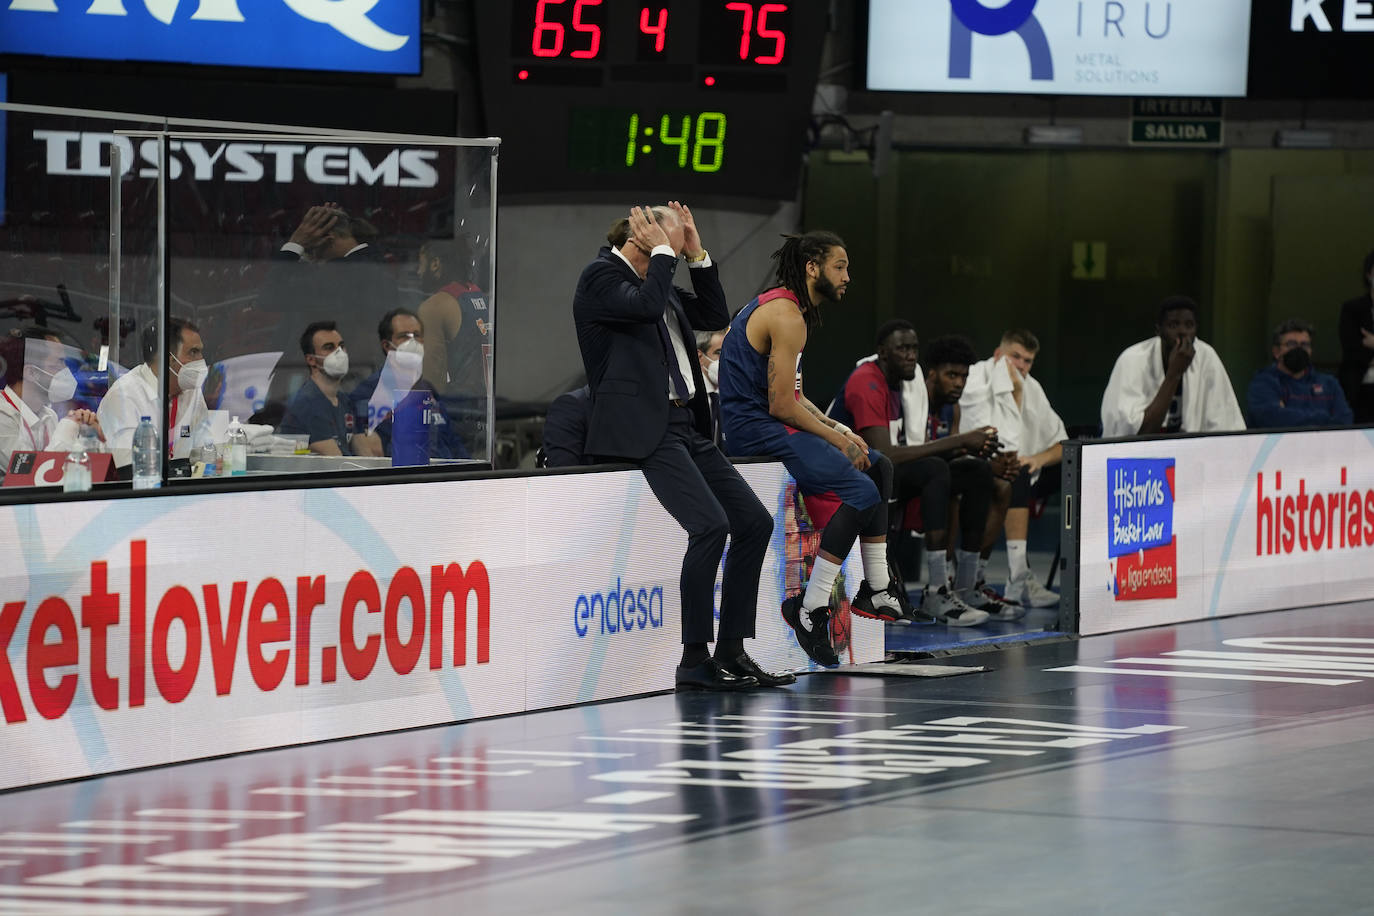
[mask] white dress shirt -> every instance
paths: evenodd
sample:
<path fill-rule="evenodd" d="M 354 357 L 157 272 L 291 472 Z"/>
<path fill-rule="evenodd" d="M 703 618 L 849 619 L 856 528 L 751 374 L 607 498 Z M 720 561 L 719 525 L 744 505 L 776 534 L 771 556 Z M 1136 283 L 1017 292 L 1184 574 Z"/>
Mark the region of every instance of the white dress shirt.
<path fill-rule="evenodd" d="M 33 411 L 14 388 L 6 386 L 0 396 L 0 476 L 5 473 L 14 451 L 72 451 L 77 441 L 80 429 L 76 421 L 66 418 L 59 419 L 55 411 L 46 405 L 38 412 Z"/>
<path fill-rule="evenodd" d="M 168 417 L 157 410 L 158 381 L 148 364 L 141 364 L 112 383 L 96 412 L 117 468 L 132 464 L 132 438 L 141 418 L 148 415 L 159 423 L 159 436 L 165 435 L 162 429 Z M 172 442 L 172 458 L 189 458 L 192 434 L 208 416 L 208 408 L 200 389 L 178 394 L 175 427 L 168 436 Z"/>

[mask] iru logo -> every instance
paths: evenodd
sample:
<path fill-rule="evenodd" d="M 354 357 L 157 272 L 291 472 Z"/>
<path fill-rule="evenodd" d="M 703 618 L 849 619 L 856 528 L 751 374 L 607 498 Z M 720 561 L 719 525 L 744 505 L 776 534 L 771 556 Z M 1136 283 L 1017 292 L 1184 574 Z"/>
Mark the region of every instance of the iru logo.
<path fill-rule="evenodd" d="M 1175 598 L 1177 594 L 1177 552 L 1174 532 L 1175 460 L 1171 459 L 1108 459 L 1108 557 L 1114 560 L 1111 587 L 1116 600 L 1140 600 L 1152 598 Z"/>
<path fill-rule="evenodd" d="M 999 8 L 990 8 L 975 0 L 949 0 L 952 10 L 950 34 L 950 55 L 949 78 L 954 79 L 970 79 L 972 70 L 973 33 L 993 37 L 1016 33 L 1024 43 L 1029 54 L 1032 80 L 1049 81 L 1054 80 L 1054 63 L 1047 37 L 1034 13 L 1038 0 L 1012 0 Z"/>
<path fill-rule="evenodd" d="M 143 0 L 7 0 L 0 1 L 0 52 L 83 58 L 163 61 L 184 63 L 377 72 L 412 73 L 419 72 L 419 0 Z"/>

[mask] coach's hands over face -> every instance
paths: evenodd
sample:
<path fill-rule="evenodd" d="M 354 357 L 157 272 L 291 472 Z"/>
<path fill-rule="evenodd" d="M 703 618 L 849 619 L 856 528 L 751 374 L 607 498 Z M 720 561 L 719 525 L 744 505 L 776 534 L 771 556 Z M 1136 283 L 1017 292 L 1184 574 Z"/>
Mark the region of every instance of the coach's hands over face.
<path fill-rule="evenodd" d="M 684 233 L 684 244 L 682 253 L 692 259 L 697 259 L 703 254 L 705 250 L 690 210 L 686 205 L 674 200 L 669 202 L 668 206 L 678 217 L 681 222 Z"/>
<path fill-rule="evenodd" d="M 672 247 L 671 240 L 663 228 L 654 220 L 652 212 L 648 208 L 634 207 L 630 210 L 629 225 L 631 242 L 641 249 L 645 254 L 649 254 L 652 249 L 661 245 Z"/>

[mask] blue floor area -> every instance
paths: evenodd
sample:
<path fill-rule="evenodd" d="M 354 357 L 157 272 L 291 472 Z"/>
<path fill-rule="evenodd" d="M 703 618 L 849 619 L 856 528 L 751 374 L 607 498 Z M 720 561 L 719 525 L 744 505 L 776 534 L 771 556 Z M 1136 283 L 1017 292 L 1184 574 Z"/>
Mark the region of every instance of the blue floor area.
<path fill-rule="evenodd" d="M 941 623 L 885 624 L 885 648 L 888 653 L 923 654 L 965 650 L 971 647 L 991 646 L 1003 643 L 1018 643 L 1036 640 L 1062 638 L 1067 635 L 1058 630 L 1058 608 L 1031 609 L 1020 620 L 1007 622 L 990 620 L 979 626 L 960 628 L 947 626 Z M 922 596 L 918 589 L 909 592 L 913 604 L 918 605 Z"/>

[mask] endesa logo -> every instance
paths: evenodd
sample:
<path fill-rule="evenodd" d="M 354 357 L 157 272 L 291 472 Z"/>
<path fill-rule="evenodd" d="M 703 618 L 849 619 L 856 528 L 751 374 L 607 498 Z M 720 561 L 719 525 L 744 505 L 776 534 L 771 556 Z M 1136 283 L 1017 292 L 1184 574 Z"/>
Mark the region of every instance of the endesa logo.
<path fill-rule="evenodd" d="M 0 51 L 73 57 L 175 61 L 195 63 L 408 73 L 419 72 L 418 0 L 144 0 L 11 0 L 0 12 Z"/>
<path fill-rule="evenodd" d="M 1175 598 L 1177 594 L 1177 547 L 1174 533 L 1175 459 L 1108 459 L 1108 557 L 1114 559 L 1112 587 L 1116 600 L 1140 600 L 1154 598 Z"/>
<path fill-rule="evenodd" d="M 169 140 L 169 179 L 176 180 L 189 174 L 195 181 L 258 182 L 268 180 L 280 184 L 293 184 L 301 174 L 310 184 L 323 185 L 435 188 L 440 180 L 435 164 L 440 152 L 434 149 L 364 147 L 273 142 L 218 142 L 208 144 L 192 140 Z M 131 137 L 102 133 L 39 129 L 33 131 L 33 139 L 44 144 L 45 171 L 50 176 L 109 177 L 111 145 L 120 147 L 122 174 L 130 174 L 137 168 L 139 177 L 152 178 L 158 175 L 159 144 L 156 139 L 143 139 L 136 145 Z"/>
<path fill-rule="evenodd" d="M 1034 14 L 1038 0 L 1012 0 L 999 8 L 988 8 L 976 0 L 950 0 L 953 14 L 951 18 L 949 75 L 951 79 L 971 79 L 973 37 L 974 33 L 995 37 L 1015 32 L 1024 43 L 1030 59 L 1030 77 L 1034 80 L 1054 80 L 1054 62 L 1046 34 Z"/>
<path fill-rule="evenodd" d="M 468 608 L 476 599 L 476 664 L 490 663 L 490 584 L 485 564 L 474 559 L 465 570 L 457 563 L 432 566 L 427 581 L 411 567 L 397 568 L 385 589 L 369 571 L 359 570 L 349 578 L 342 595 L 331 602 L 324 575 L 297 577 L 293 588 L 277 578 L 264 578 L 253 587 L 246 581 L 190 587 L 175 584 L 155 599 L 148 591 L 147 541 L 130 542 L 128 594 L 110 591 L 107 561 L 91 562 L 88 589 L 76 609 L 60 596 L 47 597 L 34 608 L 25 644 L 12 653 L 11 643 L 26 612 L 26 601 L 6 602 L 0 610 L 0 707 L 6 723 L 26 722 L 31 709 L 44 719 L 57 719 L 69 712 L 82 677 L 96 706 L 104 710 L 141 707 L 147 702 L 149 668 L 156 691 L 169 705 L 183 702 L 199 683 L 212 681 L 217 696 L 233 694 L 241 643 L 249 674 L 258 692 L 334 682 L 339 678 L 339 662 L 351 681 L 368 680 L 383 660 L 394 675 L 411 675 L 427 655 L 429 671 L 442 668 L 450 644 L 453 668 L 468 664 Z M 317 650 L 312 648 L 312 617 L 327 612 L 339 621 L 337 635 Z M 365 620 L 381 630 L 361 635 Z M 19 673 L 11 659 L 23 659 Z"/>
<path fill-rule="evenodd" d="M 574 602 L 574 629 L 578 638 L 585 638 L 589 633 L 610 634 L 640 630 L 662 628 L 664 621 L 664 596 L 662 586 L 631 588 L 622 588 L 622 579 L 618 576 L 613 587 L 605 592 L 579 595 Z"/>

